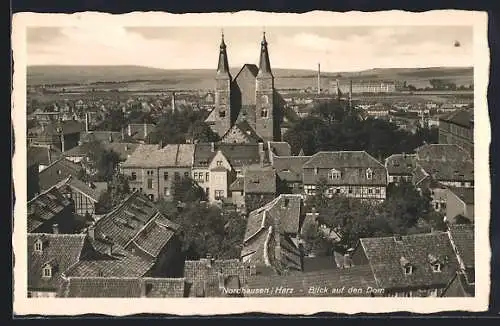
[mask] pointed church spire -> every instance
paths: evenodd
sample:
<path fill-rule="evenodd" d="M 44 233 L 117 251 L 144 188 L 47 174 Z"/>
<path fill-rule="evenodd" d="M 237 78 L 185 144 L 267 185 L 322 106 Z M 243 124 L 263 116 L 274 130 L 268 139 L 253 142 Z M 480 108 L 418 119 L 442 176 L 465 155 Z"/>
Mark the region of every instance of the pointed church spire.
<path fill-rule="evenodd" d="M 259 65 L 259 74 L 265 73 L 270 74 L 272 75 L 269 57 L 267 45 L 267 39 L 266 41 L 265 30 L 263 33 L 263 38 L 261 44 L 260 58 Z"/>
<path fill-rule="evenodd" d="M 221 35 L 221 39 L 218 64 L 217 70 L 217 74 L 228 74 L 229 72 L 228 57 L 227 58 L 226 45 L 224 39 L 224 33 L 222 30 Z"/>

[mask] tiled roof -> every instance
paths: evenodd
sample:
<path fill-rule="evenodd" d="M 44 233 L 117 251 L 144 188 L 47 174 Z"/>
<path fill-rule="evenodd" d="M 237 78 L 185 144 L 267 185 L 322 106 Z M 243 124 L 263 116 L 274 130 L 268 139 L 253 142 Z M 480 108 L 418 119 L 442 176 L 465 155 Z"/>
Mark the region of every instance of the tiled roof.
<path fill-rule="evenodd" d="M 312 157 L 310 156 L 289 156 L 283 157 L 275 156 L 273 159 L 273 166 L 279 178 L 282 180 L 290 182 L 302 182 L 302 168 L 305 163 Z"/>
<path fill-rule="evenodd" d="M 59 182 L 65 179 L 70 175 L 76 178 L 79 176 L 79 172 L 82 170 L 81 166 L 70 161 L 64 158 L 60 158 L 54 162 L 39 173 L 39 185 L 41 190 L 47 189 L 53 186 Z"/>
<path fill-rule="evenodd" d="M 28 289 L 37 290 L 51 290 L 55 291 L 59 287 L 61 280 L 61 274 L 67 270 L 72 265 L 79 261 L 85 246 L 86 240 L 86 236 L 82 234 L 50 234 L 28 233 L 27 246 L 28 244 L 28 264 L 27 268 L 28 274 Z M 42 275 L 42 268 L 49 262 L 52 268 L 52 277 L 46 279 Z M 40 240 L 42 244 L 42 252 L 35 251 L 35 243 Z"/>
<path fill-rule="evenodd" d="M 244 189 L 244 178 L 242 177 L 237 177 L 235 181 L 229 186 L 229 190 L 232 191 L 243 191 Z"/>
<path fill-rule="evenodd" d="M 84 259 L 75 264 L 64 273 L 66 277 L 139 277 L 143 276 L 151 270 L 155 262 L 153 258 L 147 258 L 136 255 L 124 249 L 117 245 L 113 245 L 111 256 L 107 250 L 110 244 L 99 240 L 92 240 L 92 245 L 101 255 L 87 259 Z"/>
<path fill-rule="evenodd" d="M 301 261 L 301 253 L 289 237 L 288 234 L 295 234 L 299 233 L 302 221 L 302 199 L 300 195 L 282 194 L 271 202 L 260 208 L 251 212 L 248 217 L 241 257 L 245 257 L 250 262 L 257 264 L 271 265 L 279 270 L 285 268 L 301 270 L 302 266 Z M 280 251 L 276 250 L 278 239 L 280 243 Z"/>
<path fill-rule="evenodd" d="M 47 125 L 41 130 L 40 135 L 47 136 L 55 136 L 59 135 L 58 129 L 60 128 L 65 135 L 72 134 L 80 133 L 81 131 L 85 130 L 85 125 L 81 122 L 73 120 L 68 120 L 60 122 L 55 122 Z"/>
<path fill-rule="evenodd" d="M 110 142 L 123 141 L 121 132 L 109 131 L 82 131 L 80 135 L 80 141 L 85 142 L 99 141 L 100 142 Z"/>
<path fill-rule="evenodd" d="M 241 262 L 237 259 L 220 260 L 210 259 L 202 259 L 197 261 L 189 260 L 185 260 L 184 271 L 184 276 L 189 286 L 189 296 L 199 296 L 214 297 L 223 296 L 223 292 L 219 287 L 219 285 L 227 286 L 229 279 L 237 277 L 240 284 L 245 284 L 247 279 L 253 273 L 254 267 L 249 264 Z"/>
<path fill-rule="evenodd" d="M 234 79 L 235 80 L 236 80 L 239 74 L 245 69 L 247 69 L 254 77 L 258 77 L 257 76 L 259 69 L 256 64 L 244 64 L 240 70 L 236 75 Z"/>
<path fill-rule="evenodd" d="M 384 166 L 374 158 L 364 151 L 333 151 L 329 152 L 325 151 L 321 151 L 311 156 L 311 158 L 304 164 L 303 168 L 342 168 L 346 167 L 351 168 L 380 168 L 384 168 Z"/>
<path fill-rule="evenodd" d="M 286 142 L 282 142 L 270 141 L 269 143 L 268 141 L 268 146 L 270 153 L 272 153 L 277 156 L 291 156 L 291 146 Z"/>
<path fill-rule="evenodd" d="M 302 212 L 302 199 L 301 195 L 289 194 L 281 194 L 281 195 L 262 207 L 249 213 L 246 230 L 244 238 L 245 241 L 249 240 L 253 235 L 261 230 L 266 229 L 271 225 L 278 226 L 280 233 L 298 233 L 300 225 Z"/>
<path fill-rule="evenodd" d="M 445 121 L 453 123 L 467 128 L 471 128 L 473 124 L 474 120 L 474 114 L 473 109 L 459 109 L 441 117 L 440 118 L 441 121 Z"/>
<path fill-rule="evenodd" d="M 409 154 L 393 154 L 387 158 L 385 162 L 385 166 L 387 170 L 389 175 L 411 175 L 413 170 L 415 169 L 415 155 Z"/>
<path fill-rule="evenodd" d="M 473 223 L 468 225 L 451 225 L 449 228 L 449 236 L 452 243 L 455 249 L 457 255 L 462 262 L 465 268 L 474 268 L 475 259 L 474 234 L 474 227 Z"/>
<path fill-rule="evenodd" d="M 159 150 L 158 145 L 148 145 L 140 144 L 123 164 L 122 167 L 140 167 L 145 168 L 150 167 L 154 168 L 161 167 L 191 167 L 194 153 L 194 144 L 169 144 Z"/>
<path fill-rule="evenodd" d="M 165 222 L 167 219 L 162 216 L 151 201 L 137 191 L 135 191 L 125 200 L 111 212 L 98 220 L 95 226 L 95 235 L 104 235 L 113 240 L 110 240 L 124 249 L 133 243 L 146 253 L 155 258 L 158 253 L 167 243 L 171 239 L 173 234 L 177 227 L 172 228 L 168 227 L 176 225 L 171 222 Z"/>
<path fill-rule="evenodd" d="M 248 284 L 245 288 L 245 296 L 252 297 L 266 296 L 271 297 L 296 297 L 321 296 L 326 297 L 371 296 L 366 290 L 368 287 L 377 288 L 375 280 L 369 266 L 354 266 L 346 269 L 322 270 L 311 272 L 295 273 L 288 275 L 277 275 L 263 276 L 259 275 L 253 276 L 248 280 Z M 256 291 L 258 289 L 275 289 L 280 287 L 293 289 L 293 293 L 279 293 Z M 310 288 L 318 289 L 324 287 L 328 288 L 330 293 L 309 293 Z M 363 293 L 349 293 L 348 289 L 359 288 L 363 289 Z M 338 291 L 331 291 L 334 289 L 338 289 Z"/>
<path fill-rule="evenodd" d="M 374 158 L 364 151 L 342 151 L 338 152 L 320 152 L 312 156 L 310 160 L 305 163 L 303 167 L 303 184 L 317 184 L 321 177 L 325 179 L 328 185 L 387 185 L 387 171 L 384 166 Z M 341 177 L 334 179 L 328 178 L 325 169 L 335 169 L 341 173 Z M 367 178 L 367 172 L 370 168 L 372 172 L 372 178 Z M 316 174 L 315 168 L 321 169 L 321 173 Z"/>
<path fill-rule="evenodd" d="M 437 181 L 462 181 L 467 182 L 474 181 L 474 164 L 469 161 L 446 161 L 446 162 L 434 160 L 432 161 L 428 161 L 418 160 L 416 166 L 421 168 L 430 176 Z M 419 171 L 417 169 L 415 172 Z"/>
<path fill-rule="evenodd" d="M 59 158 L 61 155 L 61 151 L 55 147 L 50 149 L 50 156 L 49 154 L 49 150 L 47 147 L 37 146 L 29 146 L 27 149 L 27 161 L 29 166 L 33 164 L 44 165 L 48 165 Z"/>
<path fill-rule="evenodd" d="M 71 277 L 66 280 L 61 288 L 61 297 L 92 298 L 100 297 L 103 298 L 131 298 L 136 297 L 159 298 L 184 297 L 184 292 L 185 280 L 182 278 L 140 278 L 118 277 L 111 278 L 105 277 Z"/>
<path fill-rule="evenodd" d="M 474 188 L 453 187 L 448 187 L 449 191 L 459 198 L 466 204 L 474 204 Z"/>
<path fill-rule="evenodd" d="M 60 189 L 65 186 L 69 186 L 74 189 L 80 192 L 90 199 L 97 203 L 101 194 L 107 189 L 98 188 L 93 185 L 94 184 L 90 185 L 70 175 L 69 177 L 63 180 L 56 185 L 57 188 Z"/>
<path fill-rule="evenodd" d="M 27 219 L 28 225 L 28 232 L 32 232 L 46 222 L 49 221 L 71 204 L 71 201 L 62 195 L 56 187 L 53 187 L 48 190 L 38 195 L 27 203 L 28 213 Z"/>
<path fill-rule="evenodd" d="M 229 161 L 233 167 L 242 167 L 248 165 L 260 163 L 259 144 L 224 144 L 226 143 L 213 144 L 213 152 L 212 149 L 212 144 L 208 143 L 199 143 L 195 145 L 194 158 L 194 167 L 205 166 L 207 167 L 219 149 Z"/>
<path fill-rule="evenodd" d="M 239 131 L 240 133 L 244 135 L 248 142 L 254 143 L 258 143 L 261 139 L 254 130 L 248 123 L 246 120 L 242 120 L 244 121 L 239 122 L 231 127 L 223 137 L 222 136 L 223 140 L 232 133 L 233 133 L 235 129 Z"/>
<path fill-rule="evenodd" d="M 276 174 L 273 169 L 265 168 L 258 168 L 260 169 L 253 168 L 249 168 L 244 170 L 244 190 L 245 194 L 259 193 L 269 193 L 276 194 Z"/>
<path fill-rule="evenodd" d="M 444 162 L 457 161 L 461 162 L 466 161 L 472 161 L 470 154 L 460 146 L 453 144 L 427 144 L 419 147 L 415 150 L 416 156 L 417 161 L 442 161 Z"/>
<path fill-rule="evenodd" d="M 360 243 L 365 253 L 379 287 L 390 289 L 445 287 L 456 272 L 459 267 L 457 259 L 450 241 L 446 232 L 436 232 L 434 233 L 420 234 L 401 236 L 397 241 L 396 237 L 364 238 L 360 239 Z M 436 260 L 442 264 L 441 272 L 432 272 L 432 260 Z M 404 267 L 406 263 L 410 264 L 413 269 L 411 274 L 405 276 Z"/>

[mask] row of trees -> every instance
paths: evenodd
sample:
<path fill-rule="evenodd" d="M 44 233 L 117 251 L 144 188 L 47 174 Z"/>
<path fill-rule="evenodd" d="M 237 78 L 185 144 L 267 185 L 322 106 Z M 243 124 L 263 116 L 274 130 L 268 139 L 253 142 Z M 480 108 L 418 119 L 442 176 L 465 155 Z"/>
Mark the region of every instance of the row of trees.
<path fill-rule="evenodd" d="M 415 134 L 400 129 L 394 124 L 384 120 L 368 118 L 363 120 L 358 109 L 350 109 L 342 102 L 333 100 L 320 103 L 313 109 L 312 114 L 300 120 L 289 129 L 284 135 L 284 140 L 291 144 L 292 152 L 297 153 L 302 149 L 305 155 L 311 155 L 319 151 L 356 150 L 364 150 L 378 159 L 384 159 L 392 154 L 405 152 L 409 153 L 425 142 L 430 143 L 437 142 L 437 133 L 421 127 Z"/>
<path fill-rule="evenodd" d="M 313 244 L 314 250 L 327 251 L 333 248 L 342 251 L 355 246 L 361 237 L 375 237 L 390 236 L 396 234 L 402 235 L 429 232 L 433 230 L 445 230 L 446 226 L 443 220 L 443 215 L 434 211 L 431 206 L 431 200 L 429 191 L 419 191 L 410 183 L 404 183 L 397 185 L 390 185 L 388 189 L 387 198 L 381 205 L 350 198 L 340 195 L 336 195 L 332 198 L 326 198 L 325 193 L 326 187 L 324 182 L 318 185 L 318 191 L 316 195 L 307 199 L 306 206 L 315 208 L 318 214 L 317 225 L 311 224 L 306 231 L 306 239 Z M 327 239 L 318 229 L 318 225 L 323 225 L 332 230 L 337 230 L 341 236 L 341 241 L 337 243 Z"/>

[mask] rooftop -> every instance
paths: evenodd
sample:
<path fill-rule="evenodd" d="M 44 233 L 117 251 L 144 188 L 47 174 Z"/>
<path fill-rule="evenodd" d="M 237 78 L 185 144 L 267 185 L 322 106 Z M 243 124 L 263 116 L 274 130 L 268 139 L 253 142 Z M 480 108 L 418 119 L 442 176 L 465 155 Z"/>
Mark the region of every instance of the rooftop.
<path fill-rule="evenodd" d="M 71 266 L 79 261 L 86 243 L 86 235 L 80 234 L 54 234 L 28 233 L 27 246 L 28 244 L 28 264 L 27 268 L 28 274 L 28 289 L 41 291 L 45 290 L 50 291 L 55 291 L 59 287 L 61 280 L 61 274 Z M 47 265 L 51 266 L 52 272 L 51 277 L 43 277 L 42 270 Z M 41 244 L 40 251 L 36 250 L 36 243 Z"/>
<path fill-rule="evenodd" d="M 201 166 L 208 166 L 219 149 L 223 153 L 233 167 L 241 167 L 254 164 L 260 164 L 259 144 L 233 144 L 221 143 L 217 144 L 205 143 L 197 143 L 194 152 L 194 166 L 200 167 Z"/>
<path fill-rule="evenodd" d="M 310 160 L 311 156 L 275 156 L 273 159 L 273 163 L 272 165 L 280 179 L 285 181 L 292 182 L 302 182 L 302 168 L 305 163 Z"/>
<path fill-rule="evenodd" d="M 130 156 L 123 164 L 122 167 L 156 168 L 159 167 L 187 167 L 191 166 L 194 153 L 195 144 L 169 144 L 159 150 L 158 145 L 150 145 L 140 144 Z"/>
<path fill-rule="evenodd" d="M 472 128 L 474 123 L 474 114 L 473 109 L 459 109 L 444 115 L 439 118 L 439 120 L 449 122 L 468 128 Z"/>
<path fill-rule="evenodd" d="M 440 161 L 444 162 L 459 161 L 472 161 L 470 154 L 460 146 L 453 144 L 427 144 L 419 147 L 415 150 L 416 154 L 416 159 L 419 161 Z"/>
<path fill-rule="evenodd" d="M 71 205 L 71 201 L 62 195 L 60 191 L 55 186 L 41 193 L 27 203 L 28 213 L 27 220 L 28 218 L 28 232 L 32 232 L 46 222 L 49 221 L 66 208 Z"/>
<path fill-rule="evenodd" d="M 258 168 L 260 169 L 253 168 L 249 168 L 244 170 L 244 190 L 245 194 L 259 193 L 267 193 L 276 194 L 276 174 L 273 169 L 265 168 Z"/>
<path fill-rule="evenodd" d="M 74 163 L 62 157 L 61 157 L 48 166 L 43 170 L 39 174 L 39 185 L 41 190 L 47 189 L 55 185 L 59 182 L 65 179 L 70 175 L 75 178 L 78 178 L 79 174 L 82 169 L 80 165 Z"/>
<path fill-rule="evenodd" d="M 155 278 L 143 277 L 139 278 L 131 277 L 71 277 L 66 280 L 61 288 L 60 293 L 60 297 L 94 298 L 98 297 L 105 298 L 131 298 L 136 297 L 159 298 L 184 297 L 185 287 L 185 280 L 182 278 Z"/>
<path fill-rule="evenodd" d="M 413 170 L 415 169 L 415 155 L 409 154 L 393 154 L 387 158 L 385 162 L 385 166 L 390 176 L 391 175 L 411 175 Z"/>
<path fill-rule="evenodd" d="M 447 232 L 435 232 L 431 233 L 401 236 L 372 238 L 364 238 L 360 239 L 360 244 L 365 253 L 379 287 L 394 289 L 419 288 L 423 288 L 435 286 L 446 286 L 459 267 L 457 259 L 450 241 Z M 442 264 L 441 272 L 434 272 L 432 268 L 435 262 Z M 412 266 L 412 272 L 409 274 L 405 274 L 405 266 Z"/>
<path fill-rule="evenodd" d="M 474 188 L 453 187 L 448 187 L 449 191 L 462 200 L 465 204 L 470 205 L 468 204 L 473 205 L 474 203 Z"/>

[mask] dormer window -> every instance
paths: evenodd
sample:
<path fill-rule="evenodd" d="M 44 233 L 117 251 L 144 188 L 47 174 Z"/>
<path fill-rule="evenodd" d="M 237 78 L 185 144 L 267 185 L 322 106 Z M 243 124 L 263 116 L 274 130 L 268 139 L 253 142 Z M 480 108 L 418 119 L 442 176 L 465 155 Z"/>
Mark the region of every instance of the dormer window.
<path fill-rule="evenodd" d="M 366 171 L 366 177 L 369 181 L 370 180 L 373 178 L 373 172 L 369 167 Z"/>
<path fill-rule="evenodd" d="M 411 275 L 413 270 L 413 269 L 411 265 L 406 266 L 404 267 L 404 271 L 405 275 Z"/>
<path fill-rule="evenodd" d="M 221 110 L 220 112 L 219 110 L 219 117 L 223 118 L 224 116 L 225 118 L 226 114 L 225 110 Z"/>
<path fill-rule="evenodd" d="M 441 272 L 441 263 L 438 262 L 438 263 L 433 264 L 432 267 L 433 272 Z"/>
<path fill-rule="evenodd" d="M 218 167 L 222 166 L 222 160 L 220 160 L 216 162 L 216 164 Z"/>
<path fill-rule="evenodd" d="M 404 257 L 401 257 L 400 260 L 401 268 L 402 266 L 405 275 L 411 275 L 413 271 L 413 267 L 410 262 L 409 260 Z"/>
<path fill-rule="evenodd" d="M 263 118 L 267 118 L 268 116 L 268 110 L 265 108 L 263 108 L 261 112 L 261 117 Z"/>
<path fill-rule="evenodd" d="M 38 253 L 41 253 L 43 250 L 43 243 L 40 239 L 36 241 L 34 245 L 34 251 Z"/>
<path fill-rule="evenodd" d="M 341 177 L 341 172 L 335 169 L 331 169 L 333 170 L 330 170 L 328 175 L 330 180 L 331 179 L 333 180 L 336 179 L 340 179 Z"/>
<path fill-rule="evenodd" d="M 45 278 L 51 278 L 52 276 L 52 269 L 51 265 L 47 264 L 47 265 L 43 267 L 42 272 L 42 277 Z"/>

